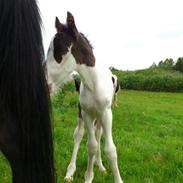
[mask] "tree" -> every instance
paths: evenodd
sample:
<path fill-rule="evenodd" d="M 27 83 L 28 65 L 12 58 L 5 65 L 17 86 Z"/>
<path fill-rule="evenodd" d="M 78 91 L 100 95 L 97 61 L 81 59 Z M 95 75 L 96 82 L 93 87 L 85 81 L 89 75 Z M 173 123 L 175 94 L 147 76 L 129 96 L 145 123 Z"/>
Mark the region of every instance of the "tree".
<path fill-rule="evenodd" d="M 171 57 L 170 59 L 166 59 L 164 62 L 164 67 L 167 69 L 173 69 L 174 63 L 173 59 Z"/>
<path fill-rule="evenodd" d="M 167 69 L 170 70 L 168 69 L 173 69 L 174 65 L 174 62 L 172 58 L 169 58 L 168 60 L 168 58 L 164 61 L 160 61 L 158 65 L 159 68 Z"/>
<path fill-rule="evenodd" d="M 174 68 L 174 69 L 178 71 L 183 72 L 183 57 L 179 57 L 176 62 Z"/>
<path fill-rule="evenodd" d="M 154 61 L 153 63 L 150 67 L 151 69 L 152 67 L 152 69 L 157 67 L 156 63 Z"/>
<path fill-rule="evenodd" d="M 161 67 L 159 68 L 163 67 L 163 63 L 165 62 L 161 61 L 158 63 L 158 67 Z"/>

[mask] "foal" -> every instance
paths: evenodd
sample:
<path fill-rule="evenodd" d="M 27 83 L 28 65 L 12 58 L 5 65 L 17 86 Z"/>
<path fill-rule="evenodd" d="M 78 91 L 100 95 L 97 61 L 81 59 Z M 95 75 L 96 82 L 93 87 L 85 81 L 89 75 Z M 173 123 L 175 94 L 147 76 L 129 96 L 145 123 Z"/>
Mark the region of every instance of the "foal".
<path fill-rule="evenodd" d="M 55 24 L 57 31 L 53 39 L 50 44 L 46 61 L 48 74 L 48 82 L 50 86 L 58 86 L 74 71 L 78 72 L 80 76 L 81 80 L 80 93 L 79 100 L 81 111 L 82 118 L 87 129 L 88 133 L 88 162 L 87 169 L 85 175 L 85 183 L 91 183 L 93 179 L 93 167 L 95 160 L 96 152 L 97 154 L 98 145 L 95 134 L 95 126 L 94 122 L 97 121 L 98 125 L 101 125 L 104 133 L 105 141 L 105 148 L 104 150 L 110 163 L 114 176 L 115 183 L 123 183 L 118 169 L 116 148 L 113 142 L 112 133 L 112 115 L 111 108 L 113 96 L 113 84 L 111 78 L 111 73 L 109 69 L 100 68 L 95 62 L 95 58 L 93 54 L 92 47 L 89 42 L 83 34 L 79 33 L 75 25 L 74 18 L 71 13 L 67 12 L 67 20 L 66 24 L 61 24 L 58 18 L 56 18 Z"/>
<path fill-rule="evenodd" d="M 72 181 L 73 180 L 73 176 L 76 170 L 76 163 L 77 155 L 81 141 L 83 137 L 84 133 L 84 124 L 83 117 L 82 117 L 80 104 L 78 104 L 78 117 L 77 121 L 78 121 L 76 129 L 75 127 L 74 136 L 74 146 L 71 160 L 67 169 L 66 177 L 64 178 L 68 181 Z M 100 123 L 99 124 L 96 120 L 95 123 L 95 131 L 96 139 L 98 144 L 97 153 L 95 159 L 95 163 L 98 167 L 100 171 L 105 172 L 106 170 L 104 166 L 103 165 L 101 156 L 100 145 L 100 141 L 102 134 L 102 129 Z M 118 79 L 116 75 L 112 74 L 111 78 L 113 83 L 113 99 L 112 103 L 113 107 L 117 106 L 117 93 L 119 92 L 120 88 L 118 81 Z M 76 79 L 74 79 L 76 91 L 79 93 L 80 93 L 80 86 L 81 82 Z"/>

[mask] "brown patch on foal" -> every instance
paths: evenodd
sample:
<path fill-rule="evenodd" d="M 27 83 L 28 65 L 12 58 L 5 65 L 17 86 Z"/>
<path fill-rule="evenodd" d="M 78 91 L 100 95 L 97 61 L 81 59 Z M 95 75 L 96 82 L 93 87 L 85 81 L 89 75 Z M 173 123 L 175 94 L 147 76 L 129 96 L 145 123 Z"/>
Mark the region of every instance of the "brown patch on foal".
<path fill-rule="evenodd" d="M 91 67 L 95 66 L 95 58 L 93 53 L 93 49 L 86 37 L 81 33 L 80 34 L 77 40 L 75 41 L 71 50 L 71 52 L 76 60 L 77 63 L 80 64 L 84 64 Z"/>
<path fill-rule="evenodd" d="M 58 18 L 56 16 L 55 25 L 57 32 L 53 41 L 54 49 L 54 57 L 57 62 L 57 63 L 61 63 L 62 59 L 62 56 L 66 54 L 69 50 L 68 49 L 72 44 L 71 52 L 75 59 L 78 65 L 79 64 L 84 64 L 91 67 L 95 66 L 95 58 L 93 53 L 93 49 L 90 43 L 86 37 L 82 33 L 78 32 L 77 28 L 75 24 L 74 18 L 72 14 L 68 12 L 67 15 L 67 21 L 66 19 L 67 24 L 65 25 L 61 23 L 60 22 Z"/>

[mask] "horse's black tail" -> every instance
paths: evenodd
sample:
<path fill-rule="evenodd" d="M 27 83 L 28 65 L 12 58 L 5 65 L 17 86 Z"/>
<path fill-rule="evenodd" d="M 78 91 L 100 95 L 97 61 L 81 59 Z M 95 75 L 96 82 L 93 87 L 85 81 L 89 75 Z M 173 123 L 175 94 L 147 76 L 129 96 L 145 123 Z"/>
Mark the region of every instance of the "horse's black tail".
<path fill-rule="evenodd" d="M 22 173 L 21 174 L 21 183 L 54 183 L 54 172 L 52 134 L 50 115 L 50 104 L 49 95 L 42 65 L 42 62 L 44 58 L 41 30 L 41 21 L 37 5 L 36 0 L 1 0 L 0 3 L 0 80 L 0 99 L 3 100 L 4 107 L 4 111 L 10 115 L 17 127 L 19 136 L 18 139 L 18 148 L 20 148 L 20 165 Z"/>

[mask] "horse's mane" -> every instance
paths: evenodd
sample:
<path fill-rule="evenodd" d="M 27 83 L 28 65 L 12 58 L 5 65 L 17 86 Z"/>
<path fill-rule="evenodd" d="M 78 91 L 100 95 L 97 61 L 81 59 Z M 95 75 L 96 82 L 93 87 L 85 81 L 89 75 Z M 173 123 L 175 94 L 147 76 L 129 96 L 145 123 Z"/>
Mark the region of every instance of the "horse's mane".
<path fill-rule="evenodd" d="M 83 33 L 79 33 L 79 35 L 77 41 L 74 42 L 74 45 L 71 51 L 72 51 L 72 53 L 76 59 L 76 63 L 77 62 L 80 64 L 86 64 L 88 66 L 94 66 L 95 64 L 95 57 L 93 53 L 93 48 L 89 41 Z"/>
<path fill-rule="evenodd" d="M 0 0 L 0 10 L 1 14 L 0 19 L 0 105 L 3 105 L 5 115 L 13 119 L 18 127 L 19 133 L 20 144 L 19 148 L 21 149 L 22 157 L 21 161 L 22 165 L 22 174 L 24 183 L 50 183 L 54 182 L 54 177 L 52 137 L 49 110 L 49 97 L 44 73 L 42 67 L 42 63 L 44 56 L 41 31 L 40 24 L 41 26 L 41 21 L 38 8 L 35 0 Z"/>
<path fill-rule="evenodd" d="M 84 37 L 84 39 L 90 48 L 93 49 L 93 47 L 90 42 L 84 34 L 80 32 L 80 35 L 83 39 Z"/>

